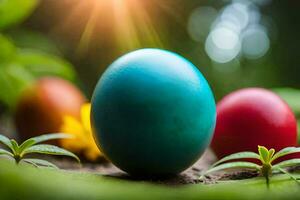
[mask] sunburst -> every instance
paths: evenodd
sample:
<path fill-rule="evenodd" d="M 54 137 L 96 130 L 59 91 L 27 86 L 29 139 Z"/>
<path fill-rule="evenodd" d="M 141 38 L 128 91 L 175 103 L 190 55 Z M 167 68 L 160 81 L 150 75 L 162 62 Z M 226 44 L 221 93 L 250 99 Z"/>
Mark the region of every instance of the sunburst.
<path fill-rule="evenodd" d="M 88 52 L 95 39 L 100 40 L 103 38 L 103 40 L 113 40 L 110 43 L 114 45 L 114 49 L 120 51 L 126 51 L 143 47 L 156 47 L 163 48 L 165 45 L 163 38 L 162 30 L 160 30 L 151 13 L 152 9 L 165 8 L 168 6 L 160 6 L 162 4 L 155 1 L 137 0 L 63 0 L 68 7 L 64 9 L 66 13 L 64 18 L 56 25 L 52 31 L 57 32 L 69 32 L 71 35 L 73 31 L 80 35 L 75 51 L 79 55 L 83 55 Z M 72 6 L 70 6 L 70 1 L 72 1 Z M 107 43 L 106 41 L 102 43 Z"/>

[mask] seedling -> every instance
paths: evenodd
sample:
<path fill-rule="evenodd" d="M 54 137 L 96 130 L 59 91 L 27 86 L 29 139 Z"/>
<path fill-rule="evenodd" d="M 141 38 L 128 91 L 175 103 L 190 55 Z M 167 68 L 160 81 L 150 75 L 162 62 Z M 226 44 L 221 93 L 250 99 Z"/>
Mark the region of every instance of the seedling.
<path fill-rule="evenodd" d="M 8 138 L 3 135 L 0 135 L 0 143 L 1 143 L 8 148 L 8 150 L 0 148 L 0 155 L 5 155 L 15 160 L 16 164 L 22 163 L 26 163 L 32 165 L 36 167 L 42 167 L 57 168 L 57 166 L 50 162 L 45 160 L 40 159 L 28 158 L 28 154 L 42 154 L 55 155 L 68 156 L 73 158 L 80 162 L 79 158 L 74 154 L 66 150 L 53 145 L 47 144 L 40 144 L 40 143 L 51 140 L 58 139 L 66 138 L 70 138 L 70 136 L 66 134 L 61 134 L 48 134 L 35 137 L 29 139 L 25 141 L 20 145 L 13 139 Z"/>
<path fill-rule="evenodd" d="M 258 146 L 258 154 L 253 152 L 241 152 L 232 154 L 221 159 L 211 166 L 211 168 L 206 171 L 200 178 L 202 178 L 208 174 L 221 170 L 232 169 L 248 169 L 256 171 L 260 173 L 266 180 L 267 187 L 269 187 L 270 178 L 274 172 L 280 172 L 286 174 L 291 178 L 299 183 L 297 178 L 288 172 L 285 168 L 300 165 L 300 159 L 292 159 L 279 162 L 273 165 L 273 164 L 277 159 L 287 155 L 300 152 L 300 148 L 294 147 L 288 147 L 283 149 L 276 153 L 273 148 L 268 150 L 265 146 Z M 249 161 L 240 161 L 240 159 L 253 159 L 253 162 Z M 255 163 L 255 160 L 259 160 L 261 164 L 260 165 Z"/>

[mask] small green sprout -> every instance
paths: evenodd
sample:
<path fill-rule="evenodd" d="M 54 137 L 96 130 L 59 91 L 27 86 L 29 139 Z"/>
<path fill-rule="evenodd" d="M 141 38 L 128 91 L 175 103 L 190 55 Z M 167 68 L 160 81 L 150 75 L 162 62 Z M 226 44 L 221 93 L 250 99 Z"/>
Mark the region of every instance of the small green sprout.
<path fill-rule="evenodd" d="M 300 165 L 300 159 L 293 159 L 287 160 L 277 163 L 273 165 L 273 164 L 277 159 L 287 155 L 300 152 L 300 148 L 296 147 L 288 147 L 281 150 L 276 153 L 273 148 L 269 150 L 263 146 L 258 146 L 258 154 L 253 152 L 241 152 L 232 154 L 221 159 L 212 165 L 211 168 L 206 171 L 200 178 L 202 178 L 208 174 L 221 170 L 232 169 L 248 169 L 256 171 L 260 173 L 266 180 L 267 187 L 269 187 L 269 182 L 270 178 L 274 172 L 280 172 L 288 175 L 289 177 L 298 182 L 298 179 L 288 172 L 285 168 Z M 256 164 L 255 162 L 245 161 L 237 161 L 240 159 L 252 159 L 260 161 L 261 165 Z"/>
<path fill-rule="evenodd" d="M 66 134 L 56 133 L 58 134 L 48 134 L 35 137 L 29 139 L 25 141 L 20 145 L 13 139 L 10 139 L 0 134 L 0 143 L 4 145 L 8 150 L 0 148 L 0 155 L 4 155 L 14 159 L 16 164 L 23 163 L 29 164 L 38 167 L 42 167 L 57 168 L 57 166 L 50 162 L 45 160 L 39 159 L 28 158 L 28 154 L 42 154 L 55 155 L 68 156 L 74 158 L 79 162 L 80 162 L 79 158 L 74 154 L 66 150 L 53 145 L 47 144 L 40 144 L 40 143 L 51 140 L 57 139 L 70 138 L 70 136 Z"/>

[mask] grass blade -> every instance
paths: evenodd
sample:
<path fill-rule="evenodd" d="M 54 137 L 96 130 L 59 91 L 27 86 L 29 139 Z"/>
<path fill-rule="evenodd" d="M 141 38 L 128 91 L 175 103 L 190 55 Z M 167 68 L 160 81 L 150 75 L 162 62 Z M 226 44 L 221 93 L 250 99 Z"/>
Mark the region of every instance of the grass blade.
<path fill-rule="evenodd" d="M 276 153 L 273 157 L 271 161 L 272 162 L 281 157 L 291 154 L 295 153 L 299 153 L 300 151 L 300 147 L 289 147 L 285 148 Z"/>
<path fill-rule="evenodd" d="M 12 150 L 13 147 L 12 146 L 10 139 L 3 135 L 0 135 L 0 143 L 1 143 L 8 147 Z"/>
<path fill-rule="evenodd" d="M 212 165 L 212 167 L 216 166 L 224 162 L 232 160 L 241 159 L 256 159 L 260 160 L 260 156 L 256 153 L 252 152 L 238 152 L 240 153 L 235 153 L 228 156 L 224 157 Z"/>
<path fill-rule="evenodd" d="M 225 163 L 212 168 L 208 170 L 203 174 L 206 175 L 210 173 L 222 170 L 238 168 L 242 168 L 251 169 L 260 170 L 260 166 L 256 164 L 249 162 L 234 162 L 230 163 Z"/>
<path fill-rule="evenodd" d="M 39 159 L 31 159 L 27 158 L 29 159 L 23 159 L 22 162 L 25 162 L 31 164 L 35 166 L 49 167 L 51 168 L 58 169 L 58 167 L 54 164 L 48 161 Z"/>
<path fill-rule="evenodd" d="M 14 157 L 12 153 L 6 150 L 2 149 L 0 149 L 0 155 L 7 155 L 13 157 Z"/>
<path fill-rule="evenodd" d="M 41 144 L 39 145 L 35 145 L 28 148 L 24 150 L 23 155 L 31 153 L 38 153 L 42 154 L 57 155 L 68 156 L 73 158 L 80 162 L 80 160 L 76 155 L 71 152 L 53 145 Z"/>
<path fill-rule="evenodd" d="M 300 159 L 293 159 L 289 160 L 283 161 L 274 165 L 273 164 L 273 169 L 275 170 L 279 170 L 279 168 L 283 168 L 288 167 L 300 165 Z"/>

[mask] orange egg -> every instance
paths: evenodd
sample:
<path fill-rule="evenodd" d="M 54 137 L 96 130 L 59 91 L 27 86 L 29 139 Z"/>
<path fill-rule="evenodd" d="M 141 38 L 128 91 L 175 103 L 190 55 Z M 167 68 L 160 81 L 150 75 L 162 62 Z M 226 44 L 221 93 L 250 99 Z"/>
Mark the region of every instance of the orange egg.
<path fill-rule="evenodd" d="M 15 113 L 15 124 L 21 140 L 24 140 L 34 136 L 48 133 L 59 132 L 62 121 L 63 115 L 70 115 L 80 119 L 80 111 L 81 107 L 86 101 L 86 99 L 80 90 L 71 83 L 65 80 L 54 77 L 45 77 L 36 81 L 32 86 L 25 90 L 17 105 Z"/>

